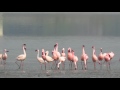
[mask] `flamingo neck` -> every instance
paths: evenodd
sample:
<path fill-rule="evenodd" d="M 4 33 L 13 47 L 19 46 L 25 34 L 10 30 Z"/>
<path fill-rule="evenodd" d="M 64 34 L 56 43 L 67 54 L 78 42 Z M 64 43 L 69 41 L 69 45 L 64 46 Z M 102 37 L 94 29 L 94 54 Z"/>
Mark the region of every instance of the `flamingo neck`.
<path fill-rule="evenodd" d="M 102 53 L 102 48 L 101 50 L 101 55 Z"/>
<path fill-rule="evenodd" d="M 62 50 L 62 53 L 64 53 L 64 50 Z"/>
<path fill-rule="evenodd" d="M 23 45 L 23 52 L 25 56 L 26 54 L 26 52 Z"/>
<path fill-rule="evenodd" d="M 82 49 L 82 53 L 85 54 L 84 46 Z"/>
<path fill-rule="evenodd" d="M 39 56 L 39 50 L 37 56 L 38 58 Z"/>
<path fill-rule="evenodd" d="M 95 53 L 95 49 L 93 47 L 93 56 Z"/>
<path fill-rule="evenodd" d="M 4 55 L 7 56 L 6 50 L 5 52 L 4 50 Z"/>
<path fill-rule="evenodd" d="M 58 51 L 58 44 L 56 47 L 56 51 Z"/>

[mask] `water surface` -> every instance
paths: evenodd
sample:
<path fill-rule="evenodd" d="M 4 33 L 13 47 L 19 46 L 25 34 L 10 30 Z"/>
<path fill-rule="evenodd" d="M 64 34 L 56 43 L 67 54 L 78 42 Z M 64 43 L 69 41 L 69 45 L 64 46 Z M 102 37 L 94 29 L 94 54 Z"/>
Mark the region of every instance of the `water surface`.
<path fill-rule="evenodd" d="M 3 49 L 5 49 L 5 48 L 9 50 L 8 55 L 8 59 L 7 59 L 5 68 L 5 70 L 3 65 L 0 65 L 0 78 L 119 78 L 120 76 L 120 64 L 119 60 L 120 56 L 120 37 L 104 37 L 80 36 L 62 36 L 56 37 L 52 36 L 44 37 L 28 37 L 26 36 L 16 37 L 8 36 L 10 37 L 5 36 L 0 38 L 0 44 L 1 48 L 0 49 L 0 53 L 3 53 Z M 62 48 L 66 48 L 65 49 L 66 54 L 67 52 L 68 47 L 70 47 L 75 51 L 75 55 L 77 55 L 79 59 L 78 64 L 78 70 L 70 70 L 69 68 L 69 64 L 68 60 L 66 60 L 65 65 L 65 70 L 61 70 L 63 69 L 61 67 L 60 70 L 49 70 L 48 66 L 46 71 L 45 69 L 44 71 L 44 65 L 42 66 L 42 70 L 41 70 L 39 62 L 37 60 L 37 54 L 35 51 L 35 49 L 40 49 L 40 53 L 42 48 L 49 51 L 50 52 L 49 54 L 51 57 L 51 52 L 53 49 L 53 47 L 56 42 L 59 44 L 59 50 L 61 53 Z M 95 46 L 97 56 L 100 52 L 100 48 L 103 48 L 103 52 L 108 52 L 112 51 L 116 54 L 111 62 L 111 70 L 107 70 L 105 63 L 103 66 L 101 71 L 98 62 L 96 65 L 97 70 L 94 70 L 94 68 L 93 63 L 91 58 L 92 54 L 92 48 L 93 44 Z M 23 72 L 20 68 L 18 71 L 18 66 L 15 64 L 16 58 L 18 55 L 23 53 L 22 48 L 22 44 L 24 44 L 24 42 L 27 46 L 27 57 L 25 61 L 24 60 L 24 65 Z M 80 56 L 82 52 L 82 47 L 83 43 L 85 46 L 85 50 L 89 57 L 88 64 L 88 70 L 84 71 L 81 66 Z"/>

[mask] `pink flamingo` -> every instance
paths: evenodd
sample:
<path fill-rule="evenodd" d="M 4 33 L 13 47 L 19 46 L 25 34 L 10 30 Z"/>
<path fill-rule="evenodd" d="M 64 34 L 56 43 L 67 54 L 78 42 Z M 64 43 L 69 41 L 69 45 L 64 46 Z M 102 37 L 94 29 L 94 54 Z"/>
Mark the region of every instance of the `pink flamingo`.
<path fill-rule="evenodd" d="M 71 63 L 71 69 L 72 67 L 72 63 L 73 57 L 71 48 L 69 46 L 67 56 L 68 61 L 70 61 L 69 68 L 70 66 Z"/>
<path fill-rule="evenodd" d="M 39 49 L 35 50 L 36 53 L 37 51 L 37 60 L 40 62 L 41 66 L 41 70 L 42 68 L 42 64 L 44 64 L 45 65 L 45 69 L 46 71 L 46 64 L 47 62 L 41 57 L 39 57 Z"/>
<path fill-rule="evenodd" d="M 2 55 L 2 59 L 4 62 L 4 70 L 5 68 L 6 60 L 8 57 L 7 52 L 10 52 L 6 49 L 4 49 L 4 53 Z"/>
<path fill-rule="evenodd" d="M 106 53 L 106 56 L 105 54 L 104 59 L 106 62 L 107 69 L 108 69 L 108 65 L 110 70 L 110 60 L 111 62 L 110 54 Z"/>
<path fill-rule="evenodd" d="M 52 52 L 52 57 L 54 60 L 54 61 L 52 65 L 53 67 L 55 62 L 56 66 L 57 66 L 57 63 L 56 63 L 58 60 L 58 56 L 57 58 L 56 51 L 54 49 Z"/>
<path fill-rule="evenodd" d="M 46 50 L 42 49 L 42 53 L 41 58 L 42 56 L 43 60 L 46 60 L 45 51 Z"/>
<path fill-rule="evenodd" d="M 57 42 L 54 46 L 54 53 L 53 51 L 54 57 L 56 54 L 57 58 L 55 58 L 53 57 L 54 60 L 56 64 L 55 68 L 57 68 L 58 61 L 60 56 L 61 56 L 60 52 L 58 50 L 58 44 Z"/>
<path fill-rule="evenodd" d="M 81 61 L 82 68 L 83 70 L 83 66 L 82 62 L 84 62 L 84 68 L 87 69 L 87 61 L 89 57 L 88 56 L 85 52 L 85 48 L 84 50 L 85 45 L 82 46 L 82 50 Z"/>
<path fill-rule="evenodd" d="M 75 71 L 77 68 L 78 57 L 76 55 L 75 57 L 74 50 L 72 50 L 73 59 L 72 59 L 74 63 L 75 67 Z"/>
<path fill-rule="evenodd" d="M 102 48 L 100 48 L 100 54 L 98 55 L 98 59 L 101 63 L 101 70 L 102 68 L 102 62 L 104 59 L 104 54 L 102 52 Z"/>
<path fill-rule="evenodd" d="M 100 61 L 99 63 L 98 59 L 97 55 L 95 53 L 95 48 L 96 47 L 92 46 L 93 51 L 92 56 L 92 60 L 94 64 L 94 69 L 96 69 L 96 64 L 97 60 L 100 65 Z"/>
<path fill-rule="evenodd" d="M 115 54 L 112 52 L 107 53 L 109 54 L 111 61 L 112 59 L 113 58 Z"/>
<path fill-rule="evenodd" d="M 26 58 L 26 44 L 23 44 L 22 48 L 23 50 L 23 54 L 19 55 L 16 59 L 18 60 L 15 62 L 19 67 L 19 70 L 22 64 L 22 70 L 23 68 L 23 64 L 22 63 Z M 17 63 L 17 61 L 21 61 L 21 64 L 19 66 Z"/>

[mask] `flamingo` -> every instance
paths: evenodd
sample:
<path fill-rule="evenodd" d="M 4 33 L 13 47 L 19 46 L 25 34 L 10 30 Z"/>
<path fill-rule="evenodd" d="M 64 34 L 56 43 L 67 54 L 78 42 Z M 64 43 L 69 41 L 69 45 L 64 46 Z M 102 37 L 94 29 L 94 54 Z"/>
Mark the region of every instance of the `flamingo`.
<path fill-rule="evenodd" d="M 66 59 L 66 57 L 62 56 L 59 57 L 59 62 L 57 66 L 59 70 L 59 66 L 62 62 L 63 64 L 63 66 Z"/>
<path fill-rule="evenodd" d="M 110 68 L 110 60 L 111 62 L 110 54 L 106 53 L 106 56 L 105 54 L 104 59 L 106 63 L 106 64 L 108 70 L 108 64 L 109 66 L 109 70 Z"/>
<path fill-rule="evenodd" d="M 59 62 L 57 66 L 59 70 L 59 66 L 62 62 L 65 68 L 64 62 L 65 64 L 66 56 L 64 51 L 66 50 L 63 48 L 61 54 L 61 56 L 59 58 Z"/>
<path fill-rule="evenodd" d="M 2 54 L 2 59 L 4 62 L 4 66 L 6 64 L 6 60 L 8 57 L 7 52 L 10 52 L 6 49 L 4 49 L 4 54 Z"/>
<path fill-rule="evenodd" d="M 94 64 L 94 69 L 96 69 L 96 63 L 97 61 L 100 65 L 100 61 L 99 63 L 98 58 L 96 54 L 95 53 L 95 48 L 96 47 L 92 46 L 93 51 L 92 56 L 92 60 Z"/>
<path fill-rule="evenodd" d="M 108 64 L 109 64 L 109 69 L 110 69 L 110 61 L 111 61 L 115 54 L 112 51 L 107 53 L 102 54 L 104 55 L 104 59 L 105 61 L 104 62 L 106 62 L 107 68 L 108 68 Z M 107 63 L 109 63 L 107 64 Z M 109 60 L 110 59 L 110 60 Z"/>
<path fill-rule="evenodd" d="M 45 64 L 45 70 L 46 68 L 46 64 L 47 62 L 41 57 L 39 57 L 39 49 L 35 50 L 36 53 L 37 51 L 37 60 L 40 62 L 41 66 L 41 70 L 42 68 L 42 64 Z"/>
<path fill-rule="evenodd" d="M 112 60 L 112 58 L 113 58 L 115 54 L 111 51 L 111 52 L 108 53 L 110 57 L 110 60 Z"/>
<path fill-rule="evenodd" d="M 0 61 L 2 65 L 2 54 L 0 54 Z"/>
<path fill-rule="evenodd" d="M 75 71 L 77 68 L 78 57 L 76 55 L 75 57 L 74 50 L 72 50 L 73 59 L 72 59 L 74 63 L 75 67 Z"/>
<path fill-rule="evenodd" d="M 86 71 L 87 68 L 87 61 L 89 57 L 88 56 L 85 52 L 85 48 L 84 50 L 85 46 L 85 45 L 82 46 L 82 50 L 81 61 L 82 68 L 83 70 L 83 66 L 82 62 L 84 62 L 84 67 Z"/>
<path fill-rule="evenodd" d="M 45 51 L 46 50 L 42 49 L 42 53 L 41 58 L 42 56 L 43 60 L 46 60 Z"/>
<path fill-rule="evenodd" d="M 55 49 L 57 57 L 59 58 L 61 55 L 59 51 L 58 50 L 58 43 L 55 44 Z"/>
<path fill-rule="evenodd" d="M 22 69 L 23 67 L 23 63 L 22 63 L 26 58 L 26 44 L 23 44 L 22 48 L 23 50 L 23 54 L 18 55 L 16 59 L 17 61 L 14 63 L 16 63 L 19 67 L 19 70 L 22 64 Z M 18 61 L 21 61 L 21 64 L 20 65 L 17 64 L 17 62 Z"/>
<path fill-rule="evenodd" d="M 49 53 L 49 51 L 46 51 L 45 54 L 46 61 L 49 63 L 54 61 L 54 59 L 48 55 Z"/>
<path fill-rule="evenodd" d="M 56 54 L 56 51 L 54 49 L 52 52 L 52 57 L 54 60 L 53 64 L 55 63 L 56 64 L 55 69 L 57 65 L 58 58 Z M 52 66 L 53 66 L 54 65 L 52 65 Z"/>
<path fill-rule="evenodd" d="M 59 51 L 58 50 L 58 44 L 57 42 L 54 46 L 54 49 L 52 53 L 54 53 L 52 55 L 54 56 L 52 56 L 56 64 L 55 69 L 57 66 L 59 58 L 61 55 Z"/>
<path fill-rule="evenodd" d="M 102 48 L 100 48 L 100 52 L 101 51 L 99 55 L 98 56 L 98 60 L 101 61 L 101 70 L 102 68 L 102 62 L 104 59 L 104 54 L 102 52 Z"/>
<path fill-rule="evenodd" d="M 71 63 L 71 69 L 72 67 L 72 63 L 73 57 L 71 48 L 69 46 L 67 56 L 68 61 L 70 61 L 69 67 Z"/>
<path fill-rule="evenodd" d="M 61 56 L 66 57 L 65 51 L 64 47 L 62 50 Z"/>

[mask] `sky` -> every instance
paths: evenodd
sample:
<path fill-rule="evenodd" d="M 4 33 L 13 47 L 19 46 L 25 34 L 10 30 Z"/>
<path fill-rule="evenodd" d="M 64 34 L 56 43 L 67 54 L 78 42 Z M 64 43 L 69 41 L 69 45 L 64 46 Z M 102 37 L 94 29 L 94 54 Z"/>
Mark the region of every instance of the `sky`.
<path fill-rule="evenodd" d="M 120 36 L 120 12 L 0 12 L 0 16 L 3 15 L 3 31 L 4 35 L 32 35 L 37 36 L 35 35 L 44 36 L 53 36 L 53 35 L 57 36 L 76 35 L 80 35 L 99 36 Z"/>

